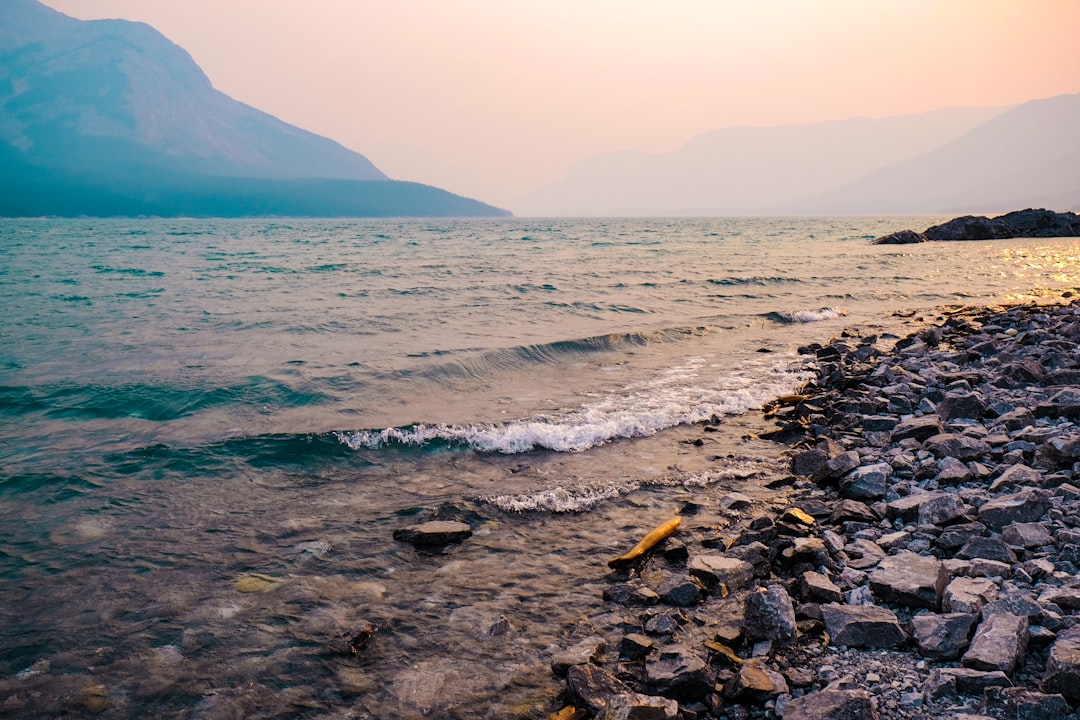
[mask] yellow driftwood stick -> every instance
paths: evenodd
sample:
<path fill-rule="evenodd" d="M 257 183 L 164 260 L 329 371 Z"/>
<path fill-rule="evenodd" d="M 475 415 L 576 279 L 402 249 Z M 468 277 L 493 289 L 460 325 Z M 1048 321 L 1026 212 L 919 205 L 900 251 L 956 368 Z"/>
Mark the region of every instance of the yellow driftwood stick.
<path fill-rule="evenodd" d="M 681 517 L 674 517 L 651 531 L 632 549 L 626 555 L 609 560 L 608 565 L 612 568 L 624 567 L 642 556 L 661 541 L 674 533 L 681 523 Z"/>

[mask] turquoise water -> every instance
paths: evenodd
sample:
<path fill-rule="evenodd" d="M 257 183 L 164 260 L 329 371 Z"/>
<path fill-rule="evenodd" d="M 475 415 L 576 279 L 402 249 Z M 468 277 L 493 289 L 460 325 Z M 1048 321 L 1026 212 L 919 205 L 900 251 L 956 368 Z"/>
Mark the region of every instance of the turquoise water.
<path fill-rule="evenodd" d="M 375 717 L 544 717 L 559 688 L 546 665 L 567 624 L 598 603 L 605 557 L 686 497 L 701 500 L 777 470 L 767 448 L 742 441 L 741 414 L 797 387 L 806 376 L 796 347 L 859 326 L 887 328 L 946 304 L 980 304 L 1043 298 L 1080 285 L 1080 239 L 872 246 L 868 239 L 904 227 L 924 228 L 938 218 L 395 221 L 247 220 L 0 220 L 0 611 L 0 693 L 17 717 L 64 712 L 97 683 L 106 687 L 111 716 L 318 716 L 349 706 Z M 421 556 L 391 540 L 394 529 L 433 512 L 470 521 L 478 535 L 445 555 Z M 327 638 L 369 617 L 382 628 L 366 658 L 341 657 Z M 720 418 L 714 446 L 699 450 L 678 441 L 697 434 L 690 424 Z M 270 593 L 240 594 L 233 582 L 251 572 L 281 580 Z"/>

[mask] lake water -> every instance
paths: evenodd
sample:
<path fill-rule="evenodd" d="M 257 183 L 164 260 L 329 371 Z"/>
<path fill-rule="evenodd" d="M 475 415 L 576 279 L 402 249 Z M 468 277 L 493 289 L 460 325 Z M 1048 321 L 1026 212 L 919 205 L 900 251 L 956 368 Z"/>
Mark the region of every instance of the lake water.
<path fill-rule="evenodd" d="M 870 238 L 907 227 L 921 230 L 941 218 L 698 218 L 583 220 L 0 220 L 0 713 L 33 717 L 100 705 L 110 717 L 545 717 L 562 687 L 547 665 L 569 626 L 599 608 L 607 561 L 691 498 L 702 507 L 701 524 L 731 523 L 714 501 L 732 489 L 768 497 L 762 483 L 784 472 L 777 448 L 753 436 L 762 402 L 797 389 L 808 375 L 797 347 L 856 327 L 897 332 L 945 305 L 1032 301 L 1080 285 L 1080 239 L 872 246 Z M 393 530 L 433 515 L 469 522 L 476 534 L 460 546 L 427 555 L 392 540 Z M 369 621 L 379 629 L 358 657 L 335 651 L 335 635 Z M 236 581 L 256 574 L 270 578 L 265 592 L 240 593 Z M 706 420 L 718 429 L 702 447 L 700 425 Z"/>

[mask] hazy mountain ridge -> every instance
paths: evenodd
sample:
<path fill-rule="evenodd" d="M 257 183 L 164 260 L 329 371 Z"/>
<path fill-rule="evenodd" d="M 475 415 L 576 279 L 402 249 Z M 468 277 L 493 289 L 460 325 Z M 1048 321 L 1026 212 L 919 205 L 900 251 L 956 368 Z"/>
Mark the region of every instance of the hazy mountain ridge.
<path fill-rule="evenodd" d="M 303 195 L 312 180 L 358 181 L 356 206 L 351 211 L 341 185 L 334 186 L 341 215 L 370 211 L 370 198 L 401 196 L 391 204 L 404 214 L 444 214 L 425 207 L 435 197 L 415 183 L 394 183 L 362 155 L 335 142 L 286 123 L 217 91 L 188 53 L 148 25 L 121 20 L 79 21 L 30 0 L 0 0 L 0 146 L 0 161 L 6 177 L 18 172 L 26 181 L 14 183 L 13 192 L 27 202 L 21 209 L 9 199 L 3 203 L 5 214 L 48 214 L 62 207 L 80 207 L 79 214 L 97 214 L 92 198 L 111 198 L 108 214 L 140 214 L 184 204 L 167 202 L 169 192 L 183 193 L 189 200 L 206 195 L 195 190 L 201 181 L 236 199 L 232 214 L 289 214 L 298 208 L 312 207 L 315 215 L 325 202 L 286 202 L 291 188 Z M 506 214 L 485 204 L 449 195 L 438 207 L 456 207 L 456 214 Z M 258 187 L 280 200 L 273 208 L 255 200 Z M 205 206 L 188 205 L 192 214 L 220 214 L 208 198 Z M 60 188 L 74 196 L 47 201 Z M 381 190 L 361 185 L 365 182 L 386 182 Z M 246 209 L 239 198 L 247 198 L 253 206 Z"/>
<path fill-rule="evenodd" d="M 1030 206 L 1069 207 L 1080 201 L 1080 184 L 1069 179 L 1076 176 L 1075 135 L 1068 128 L 1080 126 L 1080 119 L 1072 108 L 1080 95 L 1030 102 L 1014 108 L 953 108 L 916 115 L 770 127 L 732 127 L 701 135 L 671 153 L 656 155 L 629 152 L 600 154 L 581 161 L 561 182 L 533 193 L 520 208 L 527 213 L 569 215 L 717 215 L 937 213 L 1004 210 Z"/>

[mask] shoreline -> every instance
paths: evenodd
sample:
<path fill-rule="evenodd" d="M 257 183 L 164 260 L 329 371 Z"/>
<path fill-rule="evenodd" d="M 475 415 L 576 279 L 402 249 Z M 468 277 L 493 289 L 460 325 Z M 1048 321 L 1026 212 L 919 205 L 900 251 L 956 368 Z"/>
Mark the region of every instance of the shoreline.
<path fill-rule="evenodd" d="M 564 652 L 552 660 L 555 675 L 567 674 L 564 710 L 550 717 L 817 718 L 866 717 L 892 718 L 1015 717 L 1074 717 L 1080 698 L 1075 651 L 1080 639 L 1080 582 L 1080 491 L 1072 463 L 1080 461 L 1080 389 L 1080 359 L 1077 355 L 1080 302 L 1070 290 L 1055 303 L 947 309 L 904 338 L 852 335 L 802 349 L 816 356 L 819 377 L 801 395 L 778 403 L 772 440 L 786 444 L 793 474 L 771 482 L 777 498 L 767 503 L 731 493 L 744 521 L 722 532 L 694 526 L 692 502 L 684 507 L 682 529 L 631 569 L 608 573 L 598 619 L 574 628 Z"/>

